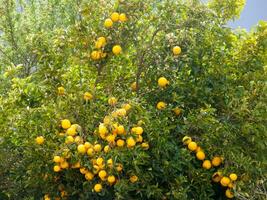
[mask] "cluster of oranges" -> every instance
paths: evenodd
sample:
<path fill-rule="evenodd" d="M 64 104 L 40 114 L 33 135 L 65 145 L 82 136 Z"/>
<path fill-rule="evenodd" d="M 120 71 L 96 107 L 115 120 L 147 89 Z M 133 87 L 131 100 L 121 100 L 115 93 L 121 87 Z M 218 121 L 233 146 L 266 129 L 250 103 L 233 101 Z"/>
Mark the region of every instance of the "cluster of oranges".
<path fill-rule="evenodd" d="M 107 43 L 107 39 L 104 37 L 99 37 L 95 42 L 95 50 L 92 51 L 91 56 L 92 60 L 99 60 L 106 57 L 107 55 L 108 54 L 104 52 L 105 47 Z M 107 28 L 111 28 L 115 22 L 125 22 L 128 20 L 126 14 L 122 13 L 121 14 L 117 12 L 113 12 L 110 17 L 105 20 L 104 25 Z M 121 53 L 122 49 L 120 45 L 114 45 L 112 49 L 112 51 L 114 55 L 118 55 Z"/>
<path fill-rule="evenodd" d="M 111 151 L 116 149 L 121 150 L 126 148 L 130 150 L 137 148 L 140 150 L 145 150 L 149 149 L 149 143 L 144 141 L 143 136 L 144 131 L 140 123 L 129 128 L 127 128 L 121 123 L 117 122 L 128 121 L 127 116 L 132 107 L 129 103 L 124 104 L 118 108 L 118 100 L 114 97 L 110 97 L 108 100 L 108 104 L 112 107 L 113 111 L 108 115 L 105 116 L 103 120 L 95 130 L 94 133 L 85 140 L 82 128 L 79 124 L 72 124 L 70 120 L 64 118 L 61 122 L 61 130 L 58 136 L 65 138 L 61 148 L 54 153 L 53 161 L 54 163 L 53 170 L 55 173 L 59 173 L 65 170 L 72 169 L 78 169 L 84 176 L 87 181 L 94 181 L 96 182 L 92 190 L 98 193 L 101 192 L 103 188 L 103 184 L 110 186 L 114 185 L 122 177 L 121 173 L 123 170 L 123 164 L 113 160 Z M 138 177 L 132 172 L 126 172 L 129 176 L 129 180 L 132 184 L 138 181 Z M 36 143 L 40 145 L 44 143 L 44 137 L 39 135 L 36 139 Z M 85 92 L 84 99 L 90 99 L 93 97 Z M 78 156 L 78 161 L 73 164 L 72 157 Z M 86 168 L 82 160 L 85 156 L 87 159 Z M 48 200 L 51 198 L 47 194 L 44 198 Z M 75 150 L 73 153 L 73 146 L 75 146 Z M 67 193 L 63 191 L 65 195 Z"/>
<path fill-rule="evenodd" d="M 160 77 L 158 80 L 158 86 L 163 89 L 164 89 L 171 83 L 164 77 Z M 156 107 L 158 110 L 162 110 L 166 108 L 167 104 L 165 102 L 161 101 L 157 103 Z M 173 111 L 177 117 L 178 116 L 180 115 L 182 110 L 178 107 L 175 107 L 173 110 Z"/>
<path fill-rule="evenodd" d="M 218 167 L 222 164 L 223 160 L 223 158 L 219 156 L 215 156 L 210 160 L 206 159 L 206 155 L 204 151 L 202 149 L 196 142 L 192 141 L 191 137 L 185 136 L 184 136 L 182 140 L 183 144 L 187 146 L 190 151 L 195 153 L 198 160 L 202 161 L 202 166 L 203 168 L 208 170 L 212 168 L 213 167 Z M 218 171 L 213 174 L 212 179 L 214 182 L 219 183 L 220 181 L 221 186 L 226 187 L 228 187 L 225 192 L 226 197 L 229 198 L 233 198 L 234 196 L 233 192 L 231 191 L 234 186 L 235 182 L 237 179 L 237 175 L 234 173 L 230 174 L 229 177 L 225 176 L 222 175 L 222 172 Z"/>
<path fill-rule="evenodd" d="M 83 95 L 83 98 L 86 102 L 92 100 L 93 99 L 93 95 L 89 92 L 85 92 Z M 58 88 L 58 95 L 61 96 L 65 95 L 65 88 L 61 86 L 59 87 Z"/>

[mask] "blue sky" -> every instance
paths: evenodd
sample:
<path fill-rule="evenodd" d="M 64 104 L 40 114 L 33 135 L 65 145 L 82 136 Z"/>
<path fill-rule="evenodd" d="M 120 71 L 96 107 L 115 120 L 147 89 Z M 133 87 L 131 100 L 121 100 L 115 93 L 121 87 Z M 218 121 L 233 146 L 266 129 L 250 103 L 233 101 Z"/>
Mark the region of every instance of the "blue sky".
<path fill-rule="evenodd" d="M 241 14 L 240 18 L 234 21 L 229 22 L 229 24 L 228 25 L 233 28 L 237 28 L 239 27 L 247 29 L 249 31 L 253 26 L 257 24 L 259 20 L 263 20 L 267 21 L 267 0 L 247 0 L 246 3 L 246 5 Z M 202 2 L 206 2 L 209 0 L 202 0 Z"/>
<path fill-rule="evenodd" d="M 235 28 L 239 27 L 248 29 L 249 31 L 254 25 L 256 25 L 259 20 L 263 20 L 267 21 L 267 0 L 247 0 L 246 6 L 241 14 L 241 18 L 233 22 L 231 22 L 230 21 L 229 26 Z"/>

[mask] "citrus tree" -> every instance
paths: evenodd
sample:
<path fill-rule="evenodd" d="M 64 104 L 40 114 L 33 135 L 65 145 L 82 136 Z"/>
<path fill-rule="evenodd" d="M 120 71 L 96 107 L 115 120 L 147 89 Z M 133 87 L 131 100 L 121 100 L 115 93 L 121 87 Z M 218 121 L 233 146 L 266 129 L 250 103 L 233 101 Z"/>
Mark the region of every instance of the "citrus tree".
<path fill-rule="evenodd" d="M 197 0 L 187 1 L 164 0 L 103 1 L 89 0 L 77 1 L 63 0 L 41 1 L 23 1 L 1 0 L 0 28 L 1 32 L 0 121 L 1 132 L 0 139 L 0 199 L 206 199 L 266 199 L 266 100 L 267 22 L 261 21 L 250 33 L 243 30 L 232 30 L 226 27 L 227 21 L 238 17 L 245 3 L 237 0 L 225 1 L 213 0 L 205 4 Z"/>

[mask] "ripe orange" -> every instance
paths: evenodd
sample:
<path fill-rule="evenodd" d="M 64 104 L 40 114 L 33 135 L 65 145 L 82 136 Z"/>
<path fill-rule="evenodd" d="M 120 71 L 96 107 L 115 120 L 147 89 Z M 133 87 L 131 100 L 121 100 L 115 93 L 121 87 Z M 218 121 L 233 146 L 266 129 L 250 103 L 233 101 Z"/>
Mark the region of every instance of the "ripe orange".
<path fill-rule="evenodd" d="M 134 147 L 136 143 L 136 141 L 132 138 L 134 137 L 129 137 L 128 139 L 127 137 L 126 144 L 127 142 L 127 147 L 130 148 Z"/>
<path fill-rule="evenodd" d="M 166 87 L 169 83 L 169 82 L 165 77 L 161 77 L 158 79 L 158 83 L 159 87 L 163 87 L 162 88 Z"/>
<path fill-rule="evenodd" d="M 107 183 L 114 184 L 116 180 L 115 176 L 112 175 L 108 176 L 107 180 L 109 182 Z"/>
<path fill-rule="evenodd" d="M 145 142 L 144 141 L 141 145 L 142 148 L 146 150 L 149 149 L 149 144 Z"/>
<path fill-rule="evenodd" d="M 135 183 L 137 180 L 138 182 L 138 177 L 136 175 L 132 175 L 130 178 L 130 182 Z"/>
<path fill-rule="evenodd" d="M 100 152 L 102 150 L 102 146 L 99 144 L 95 144 L 94 147 L 93 147 L 95 152 Z"/>
<path fill-rule="evenodd" d="M 206 169 L 210 169 L 212 166 L 211 162 L 209 161 L 211 160 L 205 160 L 202 165 L 203 168 Z"/>
<path fill-rule="evenodd" d="M 78 152 L 78 153 L 83 154 L 87 153 L 86 152 L 86 149 L 84 145 L 82 144 L 80 144 L 80 146 L 79 144 L 77 148 Z"/>
<path fill-rule="evenodd" d="M 43 144 L 45 140 L 43 136 L 38 136 L 38 138 L 37 136 L 35 140 L 38 145 L 42 145 Z"/>
<path fill-rule="evenodd" d="M 235 173 L 231 173 L 233 174 L 229 174 L 231 175 L 229 176 L 232 181 L 236 181 L 238 177 Z"/>
<path fill-rule="evenodd" d="M 191 141 L 192 143 L 192 141 L 191 137 L 185 136 L 184 136 L 182 140 L 183 144 L 186 145 L 188 145 Z"/>
<path fill-rule="evenodd" d="M 114 23 L 115 22 L 119 21 L 120 15 L 118 12 L 115 12 L 111 14 L 111 19 Z"/>
<path fill-rule="evenodd" d="M 104 25 L 106 28 L 111 28 L 113 24 L 113 21 L 109 18 L 105 20 Z"/>
<path fill-rule="evenodd" d="M 197 159 L 200 160 L 204 160 L 205 158 L 205 153 L 202 151 L 198 151 L 196 154 Z"/>
<path fill-rule="evenodd" d="M 113 45 L 112 52 L 116 55 L 117 55 L 121 53 L 122 49 L 120 45 L 115 45 L 114 47 Z"/>
<path fill-rule="evenodd" d="M 94 189 L 94 191 L 98 193 L 102 191 L 102 185 L 98 183 L 99 184 L 95 184 Z"/>
<path fill-rule="evenodd" d="M 121 13 L 119 17 L 119 21 L 124 22 L 128 21 L 127 20 L 127 18 L 126 14 L 122 13 Z"/>
<path fill-rule="evenodd" d="M 179 55 L 181 52 L 181 48 L 178 46 L 173 47 L 173 51 L 172 49 L 174 55 Z"/>
<path fill-rule="evenodd" d="M 161 101 L 162 102 L 158 102 L 156 107 L 157 107 L 158 110 L 164 110 L 162 109 L 166 108 L 166 103 Z"/>
<path fill-rule="evenodd" d="M 84 95 L 84 100 L 87 101 L 91 100 L 93 97 L 93 95 L 91 93 L 87 92 L 85 92 Z"/>
<path fill-rule="evenodd" d="M 222 177 L 222 179 L 220 181 L 221 185 L 225 187 L 227 187 L 230 182 L 231 182 L 229 178 L 227 177 Z"/>
<path fill-rule="evenodd" d="M 93 180 L 94 176 L 95 175 L 91 172 L 86 172 L 85 175 L 86 180 Z"/>
<path fill-rule="evenodd" d="M 195 142 L 192 142 L 188 143 L 188 149 L 192 151 L 195 151 L 197 148 L 197 143 Z"/>
<path fill-rule="evenodd" d="M 228 188 L 225 192 L 226 197 L 230 199 L 233 198 L 234 198 L 234 196 L 233 192 L 229 189 Z"/>
<path fill-rule="evenodd" d="M 212 165 L 216 167 L 220 165 L 222 162 L 222 161 L 221 157 L 217 156 L 213 157 L 212 161 Z"/>
<path fill-rule="evenodd" d="M 59 172 L 61 169 L 59 165 L 55 165 L 53 169 L 54 171 L 55 172 Z"/>
<path fill-rule="evenodd" d="M 141 135 L 143 132 L 143 128 L 141 127 L 136 127 L 132 130 L 138 135 Z"/>
<path fill-rule="evenodd" d="M 61 162 L 61 157 L 59 156 L 54 156 L 53 161 L 57 163 Z"/>
<path fill-rule="evenodd" d="M 116 143 L 118 147 L 123 147 L 125 143 L 125 141 L 121 139 L 119 139 L 119 141 L 118 139 Z"/>

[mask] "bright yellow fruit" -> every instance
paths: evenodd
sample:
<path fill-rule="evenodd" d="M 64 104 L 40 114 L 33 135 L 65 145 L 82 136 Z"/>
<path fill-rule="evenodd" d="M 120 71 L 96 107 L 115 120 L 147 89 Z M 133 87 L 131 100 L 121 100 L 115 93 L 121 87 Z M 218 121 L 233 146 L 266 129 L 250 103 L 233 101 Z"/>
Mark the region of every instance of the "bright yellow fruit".
<path fill-rule="evenodd" d="M 44 200 L 51 200 L 51 199 L 47 193 L 44 197 Z"/>
<path fill-rule="evenodd" d="M 100 157 L 96 159 L 96 164 L 100 166 L 103 165 L 104 159 L 101 157 Z"/>
<path fill-rule="evenodd" d="M 202 165 L 203 168 L 206 169 L 210 169 L 212 166 L 211 162 L 209 161 L 211 160 L 205 160 Z"/>
<path fill-rule="evenodd" d="M 85 168 L 80 168 L 80 172 L 81 174 L 85 174 L 89 171 Z"/>
<path fill-rule="evenodd" d="M 160 77 L 158 80 L 158 85 L 163 88 L 167 86 L 169 83 L 169 81 L 164 77 Z"/>
<path fill-rule="evenodd" d="M 100 170 L 102 171 L 99 171 L 98 175 L 102 181 L 103 180 L 106 178 L 107 174 L 108 173 L 104 170 Z"/>
<path fill-rule="evenodd" d="M 130 182 L 135 183 L 137 180 L 138 182 L 138 177 L 136 175 L 132 175 L 130 178 Z"/>
<path fill-rule="evenodd" d="M 136 141 L 137 142 L 142 142 L 143 141 L 143 137 L 140 135 L 138 135 Z"/>
<path fill-rule="evenodd" d="M 107 160 L 107 163 L 108 167 L 112 168 L 113 166 L 113 160 L 111 158 Z"/>
<path fill-rule="evenodd" d="M 229 174 L 231 175 L 229 176 L 232 181 L 236 181 L 238 177 L 235 173 L 231 173 L 233 174 Z"/>
<path fill-rule="evenodd" d="M 137 135 L 141 135 L 143 132 L 143 128 L 141 127 L 135 127 L 134 131 Z"/>
<path fill-rule="evenodd" d="M 94 149 L 93 148 L 89 148 L 87 151 L 87 155 L 90 157 L 92 157 L 94 154 Z"/>
<path fill-rule="evenodd" d="M 66 161 L 60 163 L 60 167 L 63 169 L 65 169 L 69 167 L 69 163 Z"/>
<path fill-rule="evenodd" d="M 119 108 L 116 112 L 119 117 L 122 117 L 126 116 L 127 112 L 126 109 L 122 108 L 120 110 Z"/>
<path fill-rule="evenodd" d="M 117 129 L 117 133 L 120 134 L 124 134 L 125 132 L 124 126 L 123 125 L 119 125 Z"/>
<path fill-rule="evenodd" d="M 220 165 L 222 162 L 222 161 L 221 157 L 216 156 L 214 157 L 213 157 L 212 161 L 212 165 L 216 167 Z"/>
<path fill-rule="evenodd" d="M 54 156 L 53 161 L 57 163 L 61 162 L 61 157 L 59 156 Z"/>
<path fill-rule="evenodd" d="M 116 143 L 118 147 L 123 147 L 125 143 L 125 141 L 121 139 L 119 139 L 119 141 L 118 139 Z"/>
<path fill-rule="evenodd" d="M 77 133 L 75 128 L 73 127 L 69 127 L 71 128 L 68 128 L 66 132 L 67 134 L 67 135 L 71 136 L 75 136 Z"/>
<path fill-rule="evenodd" d="M 115 141 L 115 137 L 116 139 L 115 135 L 110 134 L 110 135 L 107 136 L 106 139 L 109 143 L 114 143 Z"/>
<path fill-rule="evenodd" d="M 157 107 L 158 110 L 164 110 L 162 109 L 166 108 L 166 103 L 161 101 L 162 102 L 158 102 L 156 107 Z"/>
<path fill-rule="evenodd" d="M 108 133 L 108 131 L 105 125 L 104 124 L 100 124 L 99 127 L 99 134 L 102 135 L 106 135 L 104 134 Z"/>
<path fill-rule="evenodd" d="M 113 21 L 109 18 L 105 20 L 104 25 L 106 28 L 111 28 L 113 24 Z"/>
<path fill-rule="evenodd" d="M 110 149 L 109 145 L 106 145 L 104 148 L 104 152 L 107 153 L 111 150 Z"/>
<path fill-rule="evenodd" d="M 94 189 L 94 191 L 98 193 L 102 191 L 102 185 L 98 183 L 99 184 L 95 184 Z"/>
<path fill-rule="evenodd" d="M 91 58 L 94 60 L 99 60 L 101 57 L 101 51 L 93 51 L 91 54 Z"/>
<path fill-rule="evenodd" d="M 201 147 L 199 145 L 196 150 L 196 152 L 203 151 Z"/>
<path fill-rule="evenodd" d="M 149 149 L 149 144 L 145 142 L 144 141 L 141 145 L 142 148 L 146 150 Z"/>
<path fill-rule="evenodd" d="M 111 14 L 111 19 L 114 23 L 115 22 L 119 21 L 120 15 L 118 12 L 115 12 Z"/>
<path fill-rule="evenodd" d="M 108 176 L 107 180 L 109 182 L 107 183 L 114 184 L 116 180 L 115 176 L 112 175 Z"/>
<path fill-rule="evenodd" d="M 179 55 L 181 52 L 181 48 L 178 46 L 173 47 L 173 51 L 172 49 L 174 55 Z"/>
<path fill-rule="evenodd" d="M 92 147 L 92 144 L 89 142 L 85 142 L 84 145 L 87 150 Z"/>
<path fill-rule="evenodd" d="M 188 145 L 188 149 L 192 151 L 195 151 L 197 148 L 197 143 L 195 142 L 190 142 Z"/>
<path fill-rule="evenodd" d="M 182 110 L 179 108 L 177 107 L 173 109 L 173 111 L 177 117 L 178 116 L 181 114 Z"/>
<path fill-rule="evenodd" d="M 117 99 L 114 97 L 112 97 L 108 99 L 108 104 L 112 106 L 115 106 L 117 102 Z"/>
<path fill-rule="evenodd" d="M 43 144 L 45 140 L 43 136 L 38 136 L 38 138 L 37 136 L 35 140 L 38 145 L 42 145 Z"/>
<path fill-rule="evenodd" d="M 78 152 L 78 153 L 83 154 L 87 153 L 86 152 L 86 149 L 84 145 L 82 144 L 80 144 L 80 146 L 79 144 L 77 148 Z"/>
<path fill-rule="evenodd" d="M 102 146 L 99 144 L 95 144 L 94 147 L 94 151 L 96 152 L 100 152 L 102 150 Z"/>
<path fill-rule="evenodd" d="M 234 198 L 234 196 L 233 191 L 232 193 L 230 189 L 227 189 L 225 192 L 226 197 L 230 199 L 233 198 Z"/>
<path fill-rule="evenodd" d="M 116 55 L 117 55 L 121 53 L 122 49 L 120 45 L 115 45 L 114 47 L 113 45 L 112 52 Z"/>
<path fill-rule="evenodd" d="M 105 37 L 100 37 L 96 40 L 102 43 L 104 47 L 106 45 L 107 41 Z"/>
<path fill-rule="evenodd" d="M 55 165 L 53 169 L 54 171 L 55 172 L 59 172 L 61 169 L 59 165 Z"/>
<path fill-rule="evenodd" d="M 128 139 L 127 137 L 126 144 L 127 142 L 127 147 L 130 148 L 135 146 L 136 142 L 133 138 L 134 137 L 129 137 Z"/>
<path fill-rule="evenodd" d="M 196 154 L 197 159 L 200 160 L 204 160 L 205 158 L 205 153 L 202 151 L 198 151 Z"/>
<path fill-rule="evenodd" d="M 191 141 L 192 143 L 192 141 L 191 137 L 185 136 L 184 136 L 182 140 L 183 144 L 186 145 L 188 145 Z"/>
<path fill-rule="evenodd" d="M 85 92 L 84 95 L 84 100 L 87 101 L 91 100 L 93 97 L 93 95 L 91 93 L 87 92 Z"/>
<path fill-rule="evenodd" d="M 94 176 L 94 174 L 93 173 L 88 171 L 88 172 L 85 173 L 85 176 L 86 180 L 91 181 L 89 180 L 93 180 Z"/>
<path fill-rule="evenodd" d="M 122 13 L 121 13 L 119 17 L 119 21 L 124 22 L 128 21 L 127 20 L 127 18 L 126 14 Z"/>
<path fill-rule="evenodd" d="M 127 111 L 129 111 L 131 109 L 131 105 L 129 104 L 125 104 L 121 107 Z"/>
<path fill-rule="evenodd" d="M 74 142 L 74 138 L 71 136 L 67 136 L 65 142 L 67 144 L 73 143 Z"/>
<path fill-rule="evenodd" d="M 227 177 L 222 177 L 222 179 L 220 181 L 221 185 L 225 187 L 229 186 L 227 185 L 232 181 Z"/>
<path fill-rule="evenodd" d="M 58 95 L 64 95 L 65 91 L 64 87 L 58 87 Z"/>

